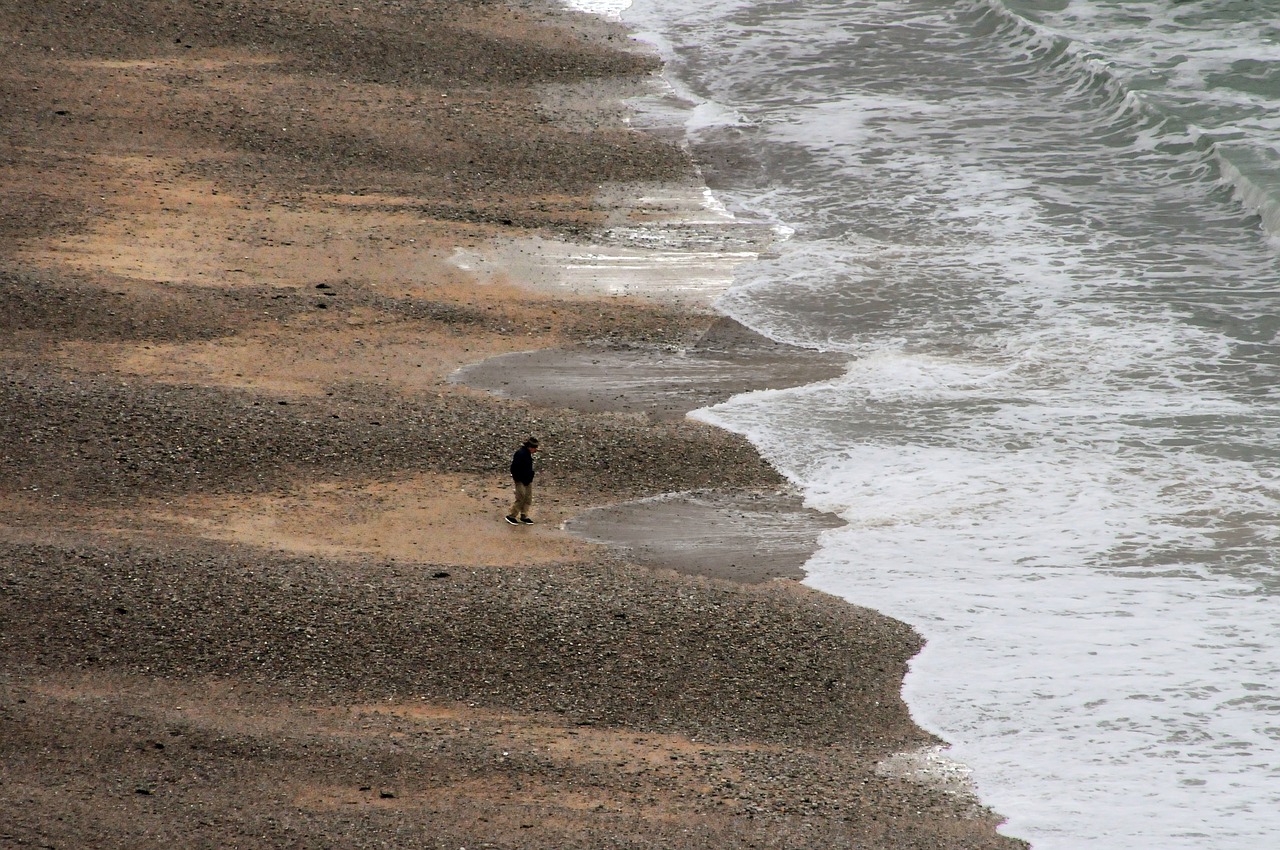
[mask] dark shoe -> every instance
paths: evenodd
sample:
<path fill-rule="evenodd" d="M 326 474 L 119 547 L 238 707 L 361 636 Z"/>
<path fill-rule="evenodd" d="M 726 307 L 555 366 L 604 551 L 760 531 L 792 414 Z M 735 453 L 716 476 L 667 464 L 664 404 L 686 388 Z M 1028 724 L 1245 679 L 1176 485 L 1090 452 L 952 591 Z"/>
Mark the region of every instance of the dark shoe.
<path fill-rule="evenodd" d="M 508 515 L 504 517 L 507 522 L 512 525 L 517 525 L 520 523 L 514 515 Z"/>
<path fill-rule="evenodd" d="M 532 524 L 535 522 L 527 516 L 522 516 L 519 518 L 519 522 L 525 524 Z"/>

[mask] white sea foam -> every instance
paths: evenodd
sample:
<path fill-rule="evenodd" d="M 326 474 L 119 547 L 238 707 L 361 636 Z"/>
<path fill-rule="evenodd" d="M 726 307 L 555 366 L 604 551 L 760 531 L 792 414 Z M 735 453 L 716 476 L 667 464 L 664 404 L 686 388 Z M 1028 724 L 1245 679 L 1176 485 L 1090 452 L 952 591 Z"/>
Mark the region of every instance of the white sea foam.
<path fill-rule="evenodd" d="M 795 231 L 767 260 L 736 268 L 734 288 L 718 303 L 733 316 L 776 338 L 850 355 L 848 374 L 822 385 L 744 395 L 696 416 L 746 434 L 817 506 L 846 518 L 810 563 L 810 583 L 912 622 L 929 638 L 905 688 L 914 716 L 955 745 L 950 753 L 970 767 L 982 798 L 1011 820 L 1005 830 L 1050 850 L 1256 850 L 1280 832 L 1279 630 L 1280 456 L 1280 322 L 1274 317 L 1275 257 L 1246 215 L 1214 186 L 1212 151 L 1223 155 L 1223 132 L 1274 146 L 1277 110 L 1213 84 L 1275 33 L 1274 23 L 1219 20 L 1224 4 L 1025 3 L 1034 26 L 974 12 L 999 2 L 739 2 L 648 0 L 634 11 L 661 38 L 674 75 L 742 122 L 733 130 L 757 146 L 766 176 L 721 193 L 730 209 L 768 210 Z M 1261 208 L 1275 171 L 1263 162 L 1248 175 L 1226 175 Z M 1162 119 L 1159 109 L 1183 98 L 1206 120 Z"/>
<path fill-rule="evenodd" d="M 918 720 L 957 742 L 951 754 L 975 768 L 984 801 L 1010 816 L 1007 833 L 1033 836 L 1036 850 L 1262 847 L 1274 824 L 1277 742 L 1258 717 L 1278 707 L 1274 682 L 1280 666 L 1266 648 L 1279 623 L 1273 609 L 1244 585 L 1192 579 L 1108 576 L 1081 573 L 1069 567 L 1028 569 L 986 554 L 986 542 L 957 529 L 929 529 L 913 514 L 907 520 L 920 544 L 904 550 L 896 519 L 832 534 L 821 555 L 810 563 L 810 583 L 916 623 L 929 641 L 904 690 Z"/>
<path fill-rule="evenodd" d="M 1280 489 L 1250 465 L 1179 453 L 1169 456 L 1122 448 L 1134 435 L 1121 414 L 1092 404 L 1010 399 L 1017 371 L 888 353 L 857 362 L 846 378 L 826 385 L 743 396 L 697 416 L 745 433 L 805 491 L 810 506 L 839 513 L 850 526 L 825 534 L 821 551 L 808 563 L 809 583 L 916 624 L 930 643 L 915 663 L 905 691 L 917 720 L 956 744 L 951 755 L 973 768 L 983 800 L 1009 817 L 1009 834 L 1034 837 L 1035 848 L 1246 848 L 1269 831 L 1278 797 L 1264 777 L 1275 778 L 1280 742 L 1268 714 L 1280 706 L 1280 658 L 1271 646 L 1280 615 L 1253 583 L 1209 570 L 1196 554 L 1214 551 L 1221 530 L 1203 517 L 1275 508 Z M 944 423 L 923 422 L 912 443 L 869 426 L 866 440 L 840 444 L 834 422 L 880 420 L 885 406 L 903 412 L 967 396 L 1009 400 L 987 420 L 948 434 Z M 1234 489 L 1255 499 L 1222 498 Z M 1147 401 L 1179 406 L 1155 395 Z"/>

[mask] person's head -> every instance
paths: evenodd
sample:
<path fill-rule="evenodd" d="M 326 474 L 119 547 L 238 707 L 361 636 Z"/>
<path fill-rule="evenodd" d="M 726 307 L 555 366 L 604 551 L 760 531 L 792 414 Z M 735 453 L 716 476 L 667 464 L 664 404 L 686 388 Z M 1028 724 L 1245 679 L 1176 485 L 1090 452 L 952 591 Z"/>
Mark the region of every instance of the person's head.
<path fill-rule="evenodd" d="M 524 443 L 524 447 L 530 450 L 530 452 L 534 452 L 538 451 L 539 445 L 539 440 L 535 437 L 529 437 Z"/>

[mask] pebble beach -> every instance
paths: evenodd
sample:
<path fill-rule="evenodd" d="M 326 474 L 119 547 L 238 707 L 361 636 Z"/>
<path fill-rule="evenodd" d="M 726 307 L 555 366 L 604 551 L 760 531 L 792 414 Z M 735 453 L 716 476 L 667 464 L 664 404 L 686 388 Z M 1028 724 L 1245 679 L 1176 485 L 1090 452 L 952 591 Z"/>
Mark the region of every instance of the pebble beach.
<path fill-rule="evenodd" d="M 619 215 L 628 184 L 697 185 L 697 164 L 673 142 L 629 128 L 613 95 L 655 74 L 658 62 L 613 24 L 536 2 L 279 0 L 104 4 L 0 1 L 0 174 L 0 554 L 0 846 L 75 848 L 602 848 L 860 847 L 888 850 L 1020 848 L 970 796 L 884 766 L 889 757 L 940 743 L 914 725 L 898 693 L 920 638 L 905 624 L 771 575 L 631 558 L 627 549 L 583 540 L 559 527 L 593 508 L 679 492 L 781 494 L 788 485 L 742 438 L 677 414 L 545 391 L 528 397 L 451 380 L 457 369 L 521 352 L 686 350 L 724 330 L 713 312 L 645 299 L 524 287 L 519 268 L 477 276 L 449 259 L 505 239 L 582 240 Z M 534 527 L 507 527 L 510 453 L 531 433 L 541 440 Z M 510 383 L 532 384 L 516 361 Z"/>

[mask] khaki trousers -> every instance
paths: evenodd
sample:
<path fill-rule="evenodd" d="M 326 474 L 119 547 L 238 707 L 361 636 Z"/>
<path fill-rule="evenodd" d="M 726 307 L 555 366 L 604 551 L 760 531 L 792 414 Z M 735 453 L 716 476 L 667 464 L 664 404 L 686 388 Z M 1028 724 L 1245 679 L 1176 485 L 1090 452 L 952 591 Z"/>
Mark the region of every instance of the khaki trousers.
<path fill-rule="evenodd" d="M 514 482 L 515 498 L 513 503 L 509 512 L 509 516 L 520 517 L 526 516 L 532 503 L 533 495 L 533 487 L 532 482 L 528 484 L 524 484 L 520 482 Z"/>

